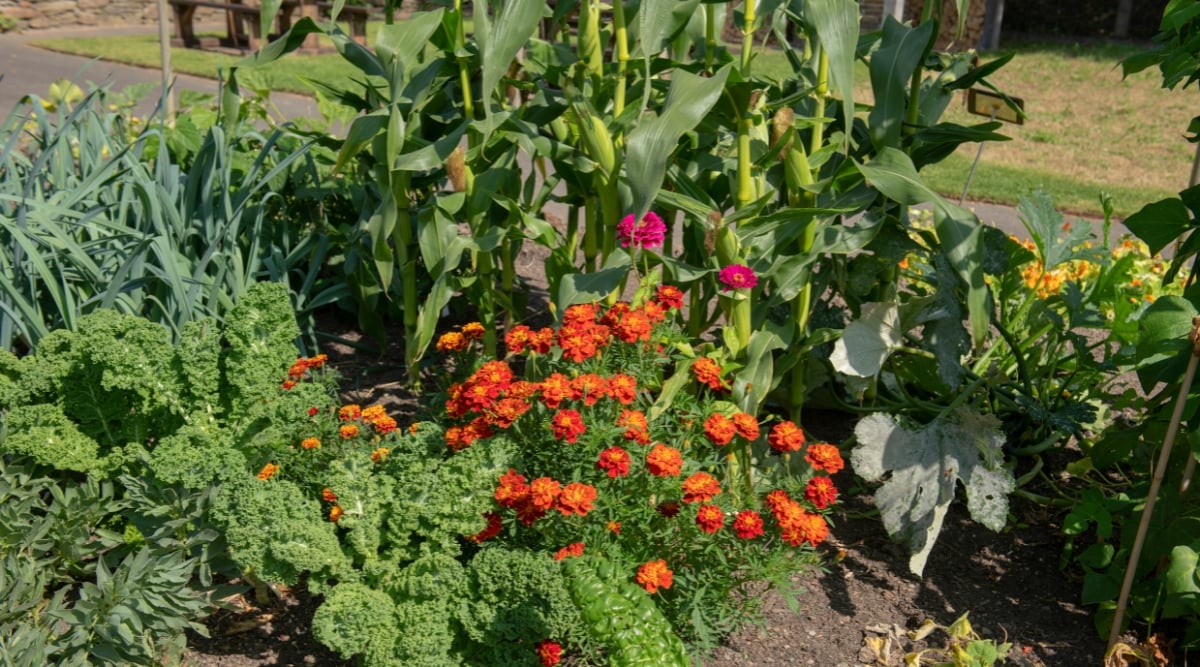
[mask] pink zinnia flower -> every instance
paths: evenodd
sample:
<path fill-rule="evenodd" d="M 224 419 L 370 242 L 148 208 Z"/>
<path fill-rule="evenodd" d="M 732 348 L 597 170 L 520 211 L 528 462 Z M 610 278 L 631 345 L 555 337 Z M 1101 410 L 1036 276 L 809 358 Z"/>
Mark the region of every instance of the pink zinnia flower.
<path fill-rule="evenodd" d="M 623 247 L 627 248 L 631 245 L 642 248 L 657 248 L 663 246 L 666 230 L 666 225 L 659 215 L 653 212 L 647 212 L 640 222 L 635 223 L 633 214 L 625 216 L 617 226 L 617 237 Z"/>
<path fill-rule="evenodd" d="M 723 286 L 721 291 L 728 291 L 731 289 L 749 289 L 755 287 L 758 282 L 758 278 L 752 269 L 745 265 L 739 264 L 735 264 L 724 267 L 719 273 L 718 277 Z"/>

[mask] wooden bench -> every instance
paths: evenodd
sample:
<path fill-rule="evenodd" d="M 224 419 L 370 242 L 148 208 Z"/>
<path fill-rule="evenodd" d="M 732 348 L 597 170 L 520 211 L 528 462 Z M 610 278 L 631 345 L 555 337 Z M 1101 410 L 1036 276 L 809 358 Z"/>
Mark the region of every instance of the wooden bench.
<path fill-rule="evenodd" d="M 363 46 L 367 46 L 367 35 L 366 26 L 372 12 L 372 7 L 353 5 L 344 5 L 337 20 L 348 22 L 352 39 Z M 332 2 L 317 2 L 316 5 L 323 17 L 328 18 L 333 6 Z"/>
<path fill-rule="evenodd" d="M 177 38 L 185 47 L 202 47 L 202 41 L 195 35 L 194 26 L 195 12 L 200 8 L 212 8 L 224 11 L 226 15 L 227 45 L 236 48 L 247 48 L 256 52 L 261 45 L 261 11 L 259 7 L 243 4 L 237 0 L 230 2 L 223 2 L 216 0 L 169 0 L 174 12 Z M 292 15 L 300 4 L 300 0 L 283 0 L 276 16 L 276 21 L 280 34 L 290 28 Z"/>

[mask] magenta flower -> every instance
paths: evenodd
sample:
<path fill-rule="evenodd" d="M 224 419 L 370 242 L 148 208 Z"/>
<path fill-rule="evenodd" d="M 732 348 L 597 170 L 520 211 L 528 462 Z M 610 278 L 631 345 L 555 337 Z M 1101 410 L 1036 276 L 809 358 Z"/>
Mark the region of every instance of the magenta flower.
<path fill-rule="evenodd" d="M 636 225 L 632 214 L 625 216 L 617 226 L 617 238 L 625 249 L 631 245 L 645 249 L 662 247 L 666 231 L 666 225 L 659 215 L 653 212 L 648 212 Z"/>
<path fill-rule="evenodd" d="M 728 291 L 731 289 L 749 289 L 755 287 L 758 282 L 758 278 L 752 269 L 745 265 L 739 264 L 735 264 L 724 267 L 719 273 L 718 277 L 723 286 L 721 291 Z"/>

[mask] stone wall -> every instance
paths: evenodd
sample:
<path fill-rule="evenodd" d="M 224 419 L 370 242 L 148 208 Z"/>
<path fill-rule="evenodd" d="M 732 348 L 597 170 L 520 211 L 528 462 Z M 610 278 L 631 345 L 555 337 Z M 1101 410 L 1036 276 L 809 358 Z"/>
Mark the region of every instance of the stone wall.
<path fill-rule="evenodd" d="M 19 30 L 35 30 L 79 26 L 152 24 L 157 22 L 157 3 L 152 0 L 0 0 L 0 13 L 17 20 Z"/>

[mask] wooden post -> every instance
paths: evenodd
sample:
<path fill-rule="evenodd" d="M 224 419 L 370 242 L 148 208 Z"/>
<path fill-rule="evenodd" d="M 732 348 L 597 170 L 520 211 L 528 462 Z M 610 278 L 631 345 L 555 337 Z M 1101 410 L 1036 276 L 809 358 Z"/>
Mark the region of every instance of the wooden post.
<path fill-rule="evenodd" d="M 301 0 L 300 5 L 300 18 L 309 17 L 315 22 L 319 22 L 319 11 L 315 0 Z M 305 51 L 316 52 L 320 50 L 320 42 L 317 34 L 309 34 L 305 39 L 301 49 Z"/>

